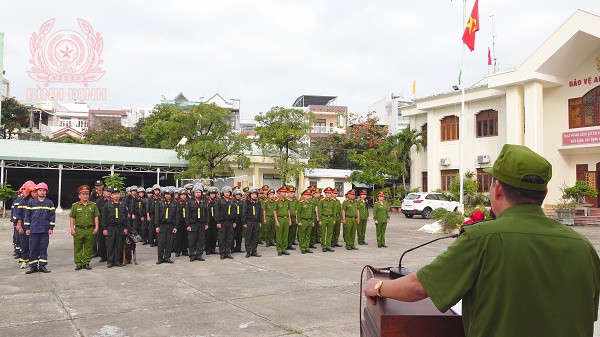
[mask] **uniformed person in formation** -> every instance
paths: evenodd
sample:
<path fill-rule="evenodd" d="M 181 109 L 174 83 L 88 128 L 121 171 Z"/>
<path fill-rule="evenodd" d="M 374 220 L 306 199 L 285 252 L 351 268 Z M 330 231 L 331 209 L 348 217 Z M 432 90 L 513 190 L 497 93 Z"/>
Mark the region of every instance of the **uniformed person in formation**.
<path fill-rule="evenodd" d="M 249 198 L 244 202 L 242 222 L 244 230 L 244 236 L 246 255 L 246 259 L 251 256 L 258 257 L 262 256 L 257 251 L 259 236 L 259 230 L 262 224 L 263 214 L 261 202 L 258 199 L 258 190 L 254 188 L 249 190 Z"/>
<path fill-rule="evenodd" d="M 290 214 L 290 204 L 286 197 L 287 197 L 287 191 L 286 187 L 282 187 L 277 191 L 278 195 L 277 201 L 275 202 L 274 215 L 276 229 L 276 245 L 278 256 L 289 255 L 287 251 L 288 243 L 287 245 L 289 227 L 291 223 Z"/>
<path fill-rule="evenodd" d="M 179 206 L 178 211 L 179 212 L 176 238 L 174 246 L 175 256 L 178 257 L 181 255 L 188 256 L 188 234 L 186 220 L 187 215 L 186 212 L 186 207 L 188 200 L 188 192 L 186 188 L 180 188 L 179 193 L 180 197 L 178 202 Z"/>
<path fill-rule="evenodd" d="M 203 191 L 202 185 L 198 184 L 192 186 L 193 197 L 186 203 L 186 221 L 188 236 L 188 240 L 189 256 L 190 262 L 197 261 L 202 261 L 206 260 L 202 256 L 205 243 L 205 234 L 208 229 L 208 216 L 206 202 L 202 197 Z"/>
<path fill-rule="evenodd" d="M 212 186 L 208 188 L 208 196 L 206 207 L 207 207 L 208 223 L 208 227 L 206 234 L 206 245 L 205 250 L 207 255 L 214 254 L 216 253 L 216 249 L 218 237 L 217 218 L 217 204 L 218 200 L 217 195 L 219 191 L 217 187 Z"/>
<path fill-rule="evenodd" d="M 111 200 L 105 203 L 103 207 L 101 223 L 102 230 L 105 237 L 107 256 L 107 267 L 110 268 L 114 266 L 123 267 L 122 260 L 122 252 L 124 239 L 124 235 L 127 235 L 129 230 L 127 226 L 128 219 L 125 205 L 120 199 L 120 192 L 118 188 L 110 188 L 111 196 Z"/>
<path fill-rule="evenodd" d="M 149 232 L 151 228 L 150 224 L 149 226 L 150 220 L 147 216 L 148 210 L 148 199 L 152 197 L 153 192 L 151 187 L 145 189 L 145 196 L 143 199 L 143 205 L 142 205 L 144 213 L 143 212 L 144 217 L 144 221 L 142 221 L 141 232 L 140 230 L 139 234 L 141 237 L 142 241 L 142 245 L 147 245 L 148 243 Z"/>
<path fill-rule="evenodd" d="M 324 190 L 325 194 L 325 198 L 321 199 L 318 204 L 319 225 L 320 229 L 321 243 L 322 251 L 325 252 L 335 252 L 331 247 L 331 241 L 333 237 L 334 223 L 336 216 L 336 201 L 333 197 L 332 192 L 333 190 L 329 187 Z"/>
<path fill-rule="evenodd" d="M 258 199 L 261 204 L 262 209 L 264 212 L 265 206 L 265 202 L 267 195 L 268 189 L 266 190 L 262 188 L 258 190 Z M 265 238 L 265 228 L 264 221 L 265 221 L 264 216 L 264 214 L 261 218 L 261 225 L 259 231 L 259 239 L 258 243 L 263 245 Z"/>
<path fill-rule="evenodd" d="M 92 249 L 94 241 L 94 235 L 96 235 L 99 229 L 99 210 L 97 206 L 94 202 L 89 200 L 90 196 L 90 190 L 88 185 L 83 185 L 78 188 L 78 193 L 79 201 L 72 204 L 71 210 L 69 215 L 70 219 L 70 229 L 74 244 L 74 254 L 75 270 L 79 270 L 83 269 L 92 270 L 90 264 L 92 257 Z"/>
<path fill-rule="evenodd" d="M 297 217 L 296 221 L 298 226 L 298 233 L 300 249 L 302 254 L 313 253 L 309 248 L 310 242 L 311 231 L 314 225 L 315 217 L 318 212 L 317 208 L 312 201 L 312 195 L 311 191 L 307 189 L 302 194 L 302 196 L 298 202 L 297 209 Z"/>
<path fill-rule="evenodd" d="M 429 297 L 440 312 L 445 312 L 462 299 L 462 315 L 465 334 L 469 337 L 510 336 L 544 337 L 553 336 L 593 336 L 600 295 L 600 259 L 594 247 L 586 237 L 557 221 L 546 216 L 541 206 L 547 194 L 547 186 L 552 176 L 552 167 L 547 160 L 525 146 L 507 144 L 502 148 L 492 168 L 484 169 L 493 176 L 490 191 L 491 206 L 497 216 L 496 220 L 486 221 L 463 227 L 460 236 L 447 250 L 417 272 L 395 280 L 370 279 L 363 290 L 372 303 L 377 296 L 412 302 Z"/>
<path fill-rule="evenodd" d="M 30 255 L 29 260 L 30 270 L 25 273 L 28 274 L 38 272 L 49 273 L 50 271 L 46 268 L 48 256 L 49 239 L 53 232 L 55 225 L 55 208 L 54 204 L 51 200 L 46 198 L 46 195 L 49 191 L 47 185 L 43 182 L 36 185 L 37 194 L 37 198 L 30 200 L 27 205 L 24 218 L 24 229 L 29 238 L 29 243 Z"/>
<path fill-rule="evenodd" d="M 343 202 L 342 207 L 342 222 L 344 226 L 344 236 L 345 246 L 347 250 L 358 250 L 355 245 L 356 231 L 357 226 L 360 213 L 358 203 L 355 199 L 355 190 L 350 190 L 347 194 L 348 199 Z"/>
<path fill-rule="evenodd" d="M 315 214 L 315 221 L 314 226 L 311 231 L 311 235 L 310 248 L 316 248 L 315 244 L 320 242 L 320 227 L 317 221 L 317 217 Z M 314 205 L 317 207 L 322 197 L 321 190 L 322 189 L 314 188 L 313 187 L 312 193 L 313 191 L 313 196 L 312 200 Z"/>
<path fill-rule="evenodd" d="M 233 202 L 235 203 L 236 215 L 236 221 L 235 219 L 236 226 L 234 229 L 233 237 L 233 241 L 232 252 L 237 253 L 242 252 L 242 244 L 244 229 L 242 225 L 245 202 L 242 198 L 243 196 L 243 191 L 238 188 L 234 190 L 234 197 Z"/>
<path fill-rule="evenodd" d="M 164 200 L 158 201 L 158 207 L 155 215 L 156 223 L 156 232 L 158 236 L 158 246 L 157 251 L 158 259 L 156 264 L 169 263 L 175 263 L 170 259 L 176 232 L 177 234 L 178 211 L 179 205 L 173 198 L 174 193 L 173 188 L 169 187 L 164 190 Z"/>
<path fill-rule="evenodd" d="M 275 222 L 274 213 L 277 199 L 275 193 L 274 189 L 269 189 L 267 193 L 267 197 L 264 204 L 264 223 L 263 221 L 264 226 L 265 246 L 267 247 L 275 245 Z"/>
<path fill-rule="evenodd" d="M 134 191 L 132 191 L 132 197 L 130 203 L 131 220 L 132 224 L 131 228 L 137 232 L 140 233 L 142 229 L 142 223 L 145 222 L 146 211 L 145 210 L 145 201 L 144 197 L 145 193 L 145 189 L 143 187 L 139 187 Z"/>
<path fill-rule="evenodd" d="M 357 226 L 357 240 L 359 245 L 367 245 L 367 242 L 365 241 L 367 221 L 368 221 L 369 215 L 367 199 L 367 195 L 368 193 L 366 189 L 363 189 L 360 193 L 360 198 L 356 201 L 359 208 L 360 213 L 360 217 Z"/>
<path fill-rule="evenodd" d="M 339 239 L 341 231 L 341 203 L 338 199 L 337 197 L 339 193 L 338 189 L 334 188 L 332 192 L 332 195 L 335 201 L 336 210 L 335 211 L 336 217 L 335 215 L 333 234 L 331 242 L 331 247 L 342 247 L 339 243 Z"/>
<path fill-rule="evenodd" d="M 29 244 L 30 235 L 24 230 L 24 221 L 25 215 L 29 201 L 37 198 L 37 189 L 36 184 L 32 181 L 28 181 L 23 186 L 22 197 L 18 203 L 20 205 L 15 205 L 16 209 L 17 231 L 19 235 L 20 255 L 19 255 L 21 264 L 20 268 L 25 269 L 29 264 L 30 253 Z"/>
<path fill-rule="evenodd" d="M 297 204 L 298 200 L 296 197 L 296 188 L 292 186 L 288 186 L 287 200 L 289 201 L 290 215 L 292 221 L 288 233 L 288 245 L 287 250 L 297 250 L 292 246 L 297 245 L 296 239 L 297 237 L 297 224 L 296 220 L 297 216 Z"/>
<path fill-rule="evenodd" d="M 223 196 L 217 201 L 217 219 L 218 239 L 220 259 L 222 260 L 226 258 L 233 259 L 231 253 L 231 249 L 233 242 L 233 233 L 234 229 L 237 225 L 235 222 L 237 218 L 236 209 L 236 205 L 231 196 L 232 190 L 230 186 L 224 186 L 221 191 Z"/>
<path fill-rule="evenodd" d="M 385 196 L 383 192 L 379 192 L 377 195 L 377 202 L 374 203 L 373 212 L 373 218 L 376 228 L 376 232 L 377 244 L 379 248 L 388 248 L 385 244 L 385 234 L 388 222 L 390 218 L 389 213 L 388 205 L 385 201 Z"/>
<path fill-rule="evenodd" d="M 97 253 L 100 258 L 99 262 L 107 262 L 106 238 L 104 234 L 102 229 L 100 228 L 98 233 L 96 235 Z M 103 190 L 103 198 L 98 198 L 96 203 L 100 213 L 99 219 L 99 223 L 102 224 L 103 211 L 104 207 L 111 199 L 111 191 L 113 190 L 106 187 Z M 99 226 L 102 227 L 102 225 Z"/>
<path fill-rule="evenodd" d="M 161 199 L 161 187 L 157 184 L 152 186 L 153 195 L 147 199 L 146 209 L 147 213 L 147 218 L 149 230 L 148 233 L 148 241 L 143 244 L 150 244 L 150 247 L 155 247 L 157 235 L 156 234 L 157 220 L 155 217 L 157 213 L 159 203 Z"/>

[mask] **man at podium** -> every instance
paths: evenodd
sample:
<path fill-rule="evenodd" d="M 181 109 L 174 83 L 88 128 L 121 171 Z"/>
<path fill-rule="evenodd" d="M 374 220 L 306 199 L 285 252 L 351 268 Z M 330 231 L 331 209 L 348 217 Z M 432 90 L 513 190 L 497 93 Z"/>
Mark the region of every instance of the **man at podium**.
<path fill-rule="evenodd" d="M 547 192 L 547 185 L 552 175 L 552 166 L 546 159 L 524 146 L 506 144 L 491 169 L 486 169 L 493 177 L 490 193 L 491 205 L 498 218 L 494 220 L 464 227 L 458 239 L 441 255 L 417 272 L 395 280 L 370 279 L 364 288 L 364 293 L 373 302 L 378 296 L 411 302 L 429 297 L 440 311 L 444 312 L 462 299 L 465 336 L 506 337 L 525 336 L 593 336 L 593 323 L 597 318 L 600 287 L 600 261 L 594 248 L 587 238 L 556 221 L 545 216 L 541 207 Z"/>

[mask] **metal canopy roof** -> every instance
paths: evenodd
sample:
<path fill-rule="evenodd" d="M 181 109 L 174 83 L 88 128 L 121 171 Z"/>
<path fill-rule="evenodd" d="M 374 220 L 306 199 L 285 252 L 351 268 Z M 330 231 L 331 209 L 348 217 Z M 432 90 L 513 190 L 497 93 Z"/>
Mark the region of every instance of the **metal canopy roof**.
<path fill-rule="evenodd" d="M 46 163 L 81 164 L 112 165 L 158 167 L 187 167 L 187 161 L 178 158 L 175 150 L 95 145 L 66 143 L 0 139 L 0 160 L 11 161 Z"/>
<path fill-rule="evenodd" d="M 330 102 L 338 98 L 336 97 L 338 96 L 328 96 L 308 95 L 302 95 L 296 99 L 293 105 L 293 107 L 307 107 L 311 105 L 329 105 Z"/>

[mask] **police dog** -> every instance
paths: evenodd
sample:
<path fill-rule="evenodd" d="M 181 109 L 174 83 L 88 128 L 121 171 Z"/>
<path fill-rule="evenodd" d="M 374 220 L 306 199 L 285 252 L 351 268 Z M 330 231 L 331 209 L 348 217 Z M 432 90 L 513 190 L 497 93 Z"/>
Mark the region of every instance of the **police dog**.
<path fill-rule="evenodd" d="M 133 230 L 128 233 L 124 238 L 124 241 L 122 255 L 122 261 L 123 265 L 127 264 L 131 264 L 132 260 L 135 265 L 138 265 L 137 261 L 136 248 L 137 243 L 141 242 L 141 237 L 139 236 L 137 231 Z"/>

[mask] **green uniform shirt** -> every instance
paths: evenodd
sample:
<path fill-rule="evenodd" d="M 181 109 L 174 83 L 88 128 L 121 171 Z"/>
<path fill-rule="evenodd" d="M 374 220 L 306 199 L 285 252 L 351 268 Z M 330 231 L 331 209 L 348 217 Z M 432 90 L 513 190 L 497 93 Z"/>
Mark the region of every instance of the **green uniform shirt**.
<path fill-rule="evenodd" d="M 464 328 L 467 337 L 562 336 L 593 336 L 593 323 L 597 318 L 600 284 L 600 261 L 594 248 L 586 238 L 560 223 L 545 216 L 541 208 L 536 205 L 517 205 L 505 210 L 496 220 L 465 227 L 463 233 L 449 248 L 432 262 L 417 272 L 417 277 L 438 309 L 443 313 L 462 298 Z"/>
<path fill-rule="evenodd" d="M 279 198 L 275 203 L 275 209 L 277 212 L 277 217 L 285 217 L 285 218 L 289 217 L 290 204 L 289 200 Z"/>
<path fill-rule="evenodd" d="M 294 224 L 296 223 L 296 219 L 297 207 L 298 199 L 294 198 L 288 198 L 289 208 L 292 220 Z"/>
<path fill-rule="evenodd" d="M 333 218 L 336 214 L 336 200 L 334 199 L 328 199 L 324 198 L 318 202 L 319 215 L 322 216 L 329 217 Z"/>
<path fill-rule="evenodd" d="M 388 206 L 385 202 L 382 204 L 379 202 L 375 202 L 373 209 L 373 215 L 374 221 L 378 221 L 380 223 L 387 223 L 389 218 L 390 218 L 389 213 Z M 362 216 L 362 209 L 361 211 L 361 218 Z"/>
<path fill-rule="evenodd" d="M 273 218 L 274 216 L 274 211 L 276 207 L 276 201 L 272 200 L 265 200 L 265 207 L 264 207 L 266 214 L 267 217 L 269 217 Z"/>
<path fill-rule="evenodd" d="M 305 199 L 300 199 L 297 204 L 297 206 L 298 216 L 299 220 L 308 220 L 312 222 L 314 221 L 315 215 L 314 205 L 313 202 L 309 201 L 305 201 Z"/>
<path fill-rule="evenodd" d="M 86 227 L 95 226 L 94 218 L 99 216 L 100 214 L 97 206 L 94 202 L 88 201 L 87 206 L 80 202 L 73 203 L 68 217 L 75 219 L 75 227 Z"/>
<path fill-rule="evenodd" d="M 357 217 L 359 208 L 358 203 L 356 200 L 345 200 L 342 205 L 342 210 L 346 211 L 345 212 L 345 216 L 354 218 Z"/>
<path fill-rule="evenodd" d="M 341 219 L 341 212 L 342 208 L 341 208 L 342 203 L 338 200 L 340 199 L 335 198 L 335 211 L 336 217 L 338 220 Z"/>
<path fill-rule="evenodd" d="M 358 201 L 357 199 L 358 208 L 360 212 L 360 218 L 361 220 L 365 220 L 368 219 L 369 216 L 368 205 L 366 201 L 366 200 L 359 199 Z"/>

